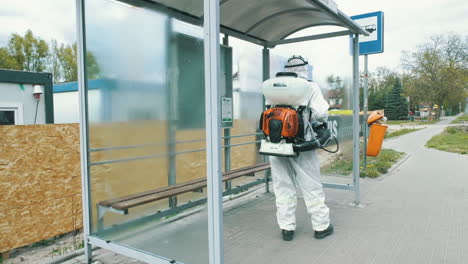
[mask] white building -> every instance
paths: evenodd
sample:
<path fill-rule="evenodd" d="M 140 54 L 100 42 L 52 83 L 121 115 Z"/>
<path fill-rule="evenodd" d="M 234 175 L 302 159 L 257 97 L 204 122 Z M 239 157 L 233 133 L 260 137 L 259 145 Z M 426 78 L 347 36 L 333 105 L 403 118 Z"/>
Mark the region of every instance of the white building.
<path fill-rule="evenodd" d="M 39 124 L 54 123 L 52 84 L 52 75 L 49 73 L 40 73 L 6 70 L 1 69 L 0 72 L 0 125 L 24 125 Z"/>

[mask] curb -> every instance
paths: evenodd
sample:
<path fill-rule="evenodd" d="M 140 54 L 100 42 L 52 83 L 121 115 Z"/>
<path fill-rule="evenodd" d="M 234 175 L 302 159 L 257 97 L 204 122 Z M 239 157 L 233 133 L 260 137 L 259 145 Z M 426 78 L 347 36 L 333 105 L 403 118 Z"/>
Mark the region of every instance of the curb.
<path fill-rule="evenodd" d="M 400 167 L 404 162 L 410 158 L 411 154 L 405 154 L 405 156 L 401 159 L 394 165 L 393 165 L 387 173 L 379 177 L 378 180 L 380 181 L 384 179 L 388 176 L 389 176 L 395 172 L 398 167 Z"/>

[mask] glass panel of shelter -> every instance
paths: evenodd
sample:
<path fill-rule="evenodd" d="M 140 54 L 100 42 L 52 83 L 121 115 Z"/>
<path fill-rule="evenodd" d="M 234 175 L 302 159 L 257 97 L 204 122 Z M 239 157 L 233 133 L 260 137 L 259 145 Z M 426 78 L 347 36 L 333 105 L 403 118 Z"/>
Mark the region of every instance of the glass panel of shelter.
<path fill-rule="evenodd" d="M 95 88 L 87 90 L 89 121 L 89 167 L 91 222 L 91 235 L 123 246 L 185 263 L 208 263 L 208 227 L 207 216 L 203 203 L 206 199 L 206 181 L 204 67 L 203 31 L 201 27 L 189 25 L 176 19 L 157 6 L 131 6 L 117 1 L 97 0 L 86 0 L 86 44 L 88 55 L 87 73 L 99 68 L 96 79 L 86 81 L 100 84 Z M 91 61 L 90 56 L 94 57 L 96 64 Z M 229 53 L 225 47 L 222 52 Z"/>

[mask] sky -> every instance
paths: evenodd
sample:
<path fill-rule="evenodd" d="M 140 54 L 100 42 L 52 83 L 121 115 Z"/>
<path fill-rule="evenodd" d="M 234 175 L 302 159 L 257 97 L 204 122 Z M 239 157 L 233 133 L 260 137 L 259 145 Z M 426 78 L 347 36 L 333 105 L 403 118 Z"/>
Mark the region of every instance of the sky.
<path fill-rule="evenodd" d="M 468 35 L 468 0 L 431 0 L 419 1 L 397 0 L 335 0 L 339 9 L 349 16 L 383 10 L 385 22 L 384 43 L 385 49 L 384 53 L 369 55 L 369 67 L 371 71 L 380 66 L 385 66 L 395 70 L 400 70 L 400 57 L 402 50 L 415 50 L 418 45 L 428 40 L 431 35 L 452 32 Z M 55 39 L 60 42 L 71 43 L 76 40 L 76 33 L 75 0 L 0 0 L 0 47 L 5 45 L 11 33 L 15 32 L 22 34 L 28 29 L 32 30 L 35 34 L 48 41 Z M 350 76 L 351 58 L 349 54 L 349 37 L 341 37 L 332 39 L 280 46 L 271 52 L 274 54 L 285 57 L 295 54 L 299 54 L 307 57 L 314 67 L 314 76 L 322 81 L 330 74 Z M 233 41 L 235 50 L 238 42 L 238 50 L 234 53 L 240 57 L 248 57 L 250 51 L 259 54 L 259 48 L 244 48 L 250 46 L 238 41 Z M 332 29 L 328 27 L 320 30 L 306 29 L 291 36 L 303 36 Z"/>

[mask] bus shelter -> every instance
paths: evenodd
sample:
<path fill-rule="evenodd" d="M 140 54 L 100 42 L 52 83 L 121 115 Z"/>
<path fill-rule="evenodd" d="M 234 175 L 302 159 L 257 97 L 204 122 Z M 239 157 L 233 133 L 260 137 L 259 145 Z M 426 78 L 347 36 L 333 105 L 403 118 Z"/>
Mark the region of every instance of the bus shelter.
<path fill-rule="evenodd" d="M 269 162 L 256 153 L 260 137 L 257 118 L 265 105 L 259 86 L 244 90 L 234 87 L 238 77 L 233 69 L 233 48 L 229 46 L 230 37 L 261 47 L 261 56 L 256 61 L 263 80 L 270 78 L 270 52 L 277 46 L 350 35 L 353 65 L 348 102 L 350 159 L 352 160 L 351 183 L 324 183 L 325 187 L 355 192 L 354 204 L 359 205 L 359 151 L 360 119 L 359 118 L 359 61 L 358 61 L 358 35 L 368 35 L 368 33 L 337 8 L 332 0 L 77 0 L 78 52 L 79 53 L 80 136 L 81 135 L 83 221 L 86 259 L 91 263 L 93 245 L 148 263 L 236 263 L 235 258 L 247 257 L 254 254 L 245 250 L 229 250 L 236 247 L 236 238 L 247 232 L 240 232 L 244 226 L 270 226 L 276 228 L 273 215 L 256 221 L 241 210 L 250 206 L 245 194 L 260 190 L 256 186 L 264 186 L 263 193 L 269 193 Z M 335 26 L 342 30 L 294 38 L 287 37 L 308 27 Z M 88 82 L 98 74 L 102 87 L 88 89 Z M 249 238 L 237 238 L 248 244 L 262 239 L 262 233 Z M 255 218 L 270 214 L 268 212 L 255 213 Z M 262 202 L 257 200 L 257 208 L 263 208 Z M 275 203 L 267 196 L 269 206 Z"/>

